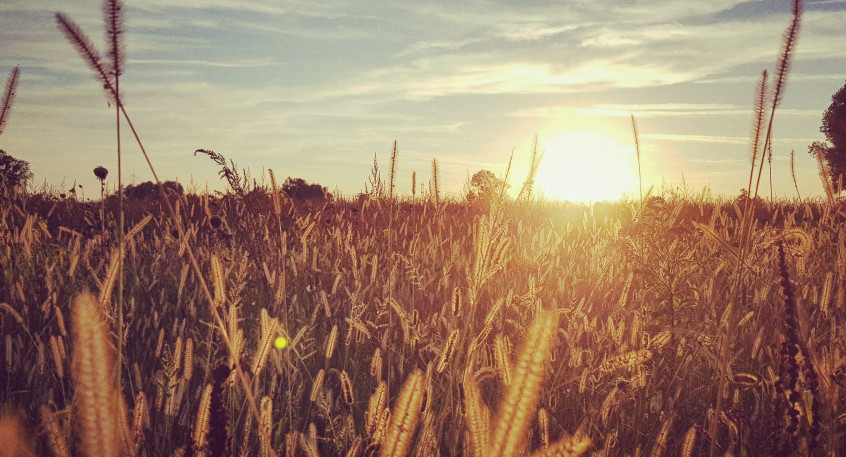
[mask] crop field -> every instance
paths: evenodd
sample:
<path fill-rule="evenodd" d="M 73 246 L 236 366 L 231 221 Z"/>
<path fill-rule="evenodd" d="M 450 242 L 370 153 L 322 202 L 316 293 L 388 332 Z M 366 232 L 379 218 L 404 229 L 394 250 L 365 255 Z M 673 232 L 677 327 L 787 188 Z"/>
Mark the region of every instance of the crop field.
<path fill-rule="evenodd" d="M 410 197 L 396 194 L 396 141 L 386 183 L 375 162 L 365 193 L 349 200 L 299 179 L 251 181 L 230 161 L 211 150 L 195 150 L 214 160 L 230 187 L 223 193 L 184 192 L 178 182 L 161 182 L 122 100 L 118 82 L 124 66 L 122 1 L 103 1 L 108 52 L 101 56 L 80 26 L 63 13 L 55 14 L 56 24 L 92 70 L 114 109 L 119 171 L 122 133 L 136 142 L 155 180 L 125 188 L 118 170 L 118 191 L 93 202 L 75 194 L 33 190 L 27 163 L 0 152 L 0 455 L 69 457 L 250 456 L 264 457 L 603 456 L 846 456 L 846 213 L 833 145 L 813 144 L 826 198 L 773 199 L 772 192 L 772 129 L 798 35 L 802 2 L 795 0 L 771 87 L 765 70 L 755 92 L 750 179 L 738 198 L 713 198 L 680 190 L 591 205 L 548 201 L 531 196 L 540 159 L 536 140 L 527 178 L 516 197 L 507 194 L 507 179 L 479 172 L 462 197 L 441 197 L 436 159 L 427 191 L 412 178 Z M 0 134 L 8 117 L 21 70 L 14 67 L 0 106 Z M 765 202 L 759 188 L 769 155 L 771 199 Z M 631 117 L 640 178 L 640 148 L 635 117 Z M 93 169 L 105 190 L 106 168 Z"/>
<path fill-rule="evenodd" d="M 720 203 L 679 196 L 590 207 L 536 202 L 477 205 L 372 198 L 316 204 L 292 201 L 273 189 L 256 188 L 246 196 L 170 195 L 179 226 L 156 199 L 125 202 L 127 230 L 122 282 L 115 237 L 116 199 L 107 199 L 101 225 L 99 205 L 43 195 L 5 194 L 0 205 L 0 295 L 4 356 L 0 404 L 25 418 L 26 440 L 39 455 L 258 455 L 426 455 L 708 455 L 712 447 L 718 455 L 842 454 L 843 450 L 846 371 L 844 280 L 846 249 L 842 209 L 827 203 L 779 203 L 757 211 L 742 269 L 739 249 L 741 201 Z"/>

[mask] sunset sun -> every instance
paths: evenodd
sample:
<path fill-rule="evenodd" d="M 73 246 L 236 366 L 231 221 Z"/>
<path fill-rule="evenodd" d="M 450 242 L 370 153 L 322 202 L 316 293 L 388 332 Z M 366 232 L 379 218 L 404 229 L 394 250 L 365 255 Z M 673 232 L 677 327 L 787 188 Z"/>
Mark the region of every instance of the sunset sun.
<path fill-rule="evenodd" d="M 547 139 L 541 138 L 539 147 L 545 152 L 537 177 L 536 183 L 546 197 L 552 199 L 587 202 L 619 199 L 622 194 L 636 195 L 638 187 L 637 163 L 633 145 L 622 144 L 612 137 L 593 131 L 569 131 Z"/>

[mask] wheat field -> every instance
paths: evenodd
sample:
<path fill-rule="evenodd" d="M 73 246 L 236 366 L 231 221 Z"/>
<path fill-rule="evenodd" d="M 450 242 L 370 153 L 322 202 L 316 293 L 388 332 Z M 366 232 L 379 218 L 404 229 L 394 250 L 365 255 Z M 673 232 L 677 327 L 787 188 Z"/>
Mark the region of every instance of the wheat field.
<path fill-rule="evenodd" d="M 125 242 L 121 355 L 118 348 L 116 280 L 120 255 L 110 231 L 100 232 L 99 205 L 42 195 L 7 194 L 0 204 L 2 284 L 3 382 L 1 403 L 9 416 L 24 418 L 21 440 L 41 455 L 396 455 L 707 455 L 713 442 L 719 455 L 774 455 L 788 448 L 798 455 L 843 453 L 846 362 L 844 343 L 846 237 L 839 228 L 846 213 L 827 203 L 780 204 L 758 214 L 750 242 L 742 301 L 735 301 L 736 250 L 741 202 L 711 202 L 680 196 L 589 207 L 535 202 L 487 208 L 454 202 L 366 200 L 307 207 L 269 189 L 256 188 L 245 197 L 193 195 L 171 197 L 185 229 L 183 237 L 156 200 L 129 201 L 125 206 L 128 229 Z M 205 277 L 195 276 L 185 252 L 190 244 Z M 115 226 L 116 202 L 106 205 L 106 226 Z M 208 304 L 200 283 L 210 284 L 214 308 Z"/>
<path fill-rule="evenodd" d="M 482 199 L 455 199 L 440 192 L 436 159 L 428 193 L 404 197 L 395 192 L 396 141 L 386 185 L 375 162 L 368 192 L 357 199 L 296 198 L 281 191 L 271 170 L 268 184 L 251 183 L 215 151 L 199 150 L 220 165 L 231 190 L 214 194 L 184 193 L 161 183 L 120 96 L 119 77 L 123 70 L 122 1 L 103 1 L 108 52 L 102 57 L 82 29 L 65 14 L 56 14 L 57 25 L 95 73 L 115 109 L 118 142 L 125 122 L 151 169 L 159 196 L 125 195 L 119 170 L 117 192 L 96 202 L 2 185 L 0 189 L 0 322 L 3 350 L 0 383 L 0 456 L 307 456 L 385 457 L 474 456 L 843 456 L 846 450 L 846 209 L 820 163 L 827 199 L 765 202 L 758 196 L 775 114 L 787 77 L 801 17 L 801 2 L 795 1 L 771 88 L 765 70 L 757 89 L 749 184 L 738 199 L 713 200 L 682 191 L 594 205 L 548 202 L 530 196 L 539 158 L 535 147 L 528 177 L 516 198 L 507 198 L 504 187 Z M 18 71 L 13 70 L 0 119 L 7 119 Z M 108 172 L 100 166 L 94 171 L 102 183 Z"/>

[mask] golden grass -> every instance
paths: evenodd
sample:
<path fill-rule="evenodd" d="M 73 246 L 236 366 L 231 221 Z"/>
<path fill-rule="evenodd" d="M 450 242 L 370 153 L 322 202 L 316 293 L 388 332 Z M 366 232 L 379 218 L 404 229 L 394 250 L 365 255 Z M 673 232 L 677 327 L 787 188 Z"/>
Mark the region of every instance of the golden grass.
<path fill-rule="evenodd" d="M 102 306 L 91 293 L 82 293 L 76 297 L 73 304 L 72 331 L 74 344 L 72 359 L 72 371 L 78 407 L 77 415 L 80 421 L 79 435 L 82 452 L 89 457 L 117 457 L 120 453 L 120 443 L 117 426 L 118 412 L 118 394 L 115 389 L 113 379 L 113 363 L 114 357 L 112 344 L 107 337 L 107 333 L 102 311 Z"/>
<path fill-rule="evenodd" d="M 492 426 L 488 452 L 492 455 L 510 457 L 517 454 L 524 441 L 529 422 L 534 415 L 546 363 L 549 359 L 553 336 L 558 324 L 558 315 L 552 311 L 538 314 L 528 329 L 522 347 L 514 364 L 513 379 L 497 409 L 497 413 Z"/>
<path fill-rule="evenodd" d="M 41 418 L 41 423 L 45 433 L 48 447 L 54 457 L 69 457 L 71 456 L 66 436 L 63 431 L 53 410 L 46 406 L 40 406 Z"/>
<path fill-rule="evenodd" d="M 90 455 L 90 429 L 105 431 L 104 417 L 111 417 L 115 444 L 122 455 L 185 455 L 429 456 L 444 452 L 469 455 L 580 455 L 591 449 L 597 456 L 741 454 L 842 454 L 845 432 L 841 413 L 846 383 L 842 331 L 846 309 L 846 241 L 829 176 L 827 205 L 775 203 L 765 210 L 751 198 L 722 203 L 680 194 L 585 208 L 529 200 L 538 147 L 516 206 L 502 195 L 483 210 L 442 197 L 435 159 L 428 194 L 416 205 L 395 195 L 396 146 L 394 142 L 389 187 L 359 202 L 335 201 L 322 207 L 284 200 L 270 171 L 270 191 L 257 187 L 249 198 L 161 195 L 166 213 L 131 202 L 133 225 L 109 259 L 103 258 L 102 239 L 88 239 L 72 216 L 86 205 L 0 199 L 0 265 L 15 265 L 2 280 L 2 320 L 8 389 L 1 393 L 4 403 L 58 406 L 41 409 L 44 438 L 37 440 L 43 455 Z M 63 312 L 84 287 L 101 291 L 97 313 L 103 351 L 115 335 L 118 364 L 98 377 L 114 405 L 85 406 L 94 381 L 79 373 L 81 342 L 74 303 L 69 358 Z M 758 87 L 752 164 L 746 195 L 757 196 L 763 166 L 772 149 L 771 123 L 783 93 L 798 30 L 801 6 L 797 1 L 770 92 L 766 73 Z M 118 111 L 123 110 L 117 85 L 122 66 L 120 1 L 106 0 L 107 60 L 67 16 L 56 15 L 60 27 L 102 81 Z M 298 329 L 286 348 L 272 349 L 273 337 Z M 117 389 L 136 396 L 131 415 Z M 119 265 L 127 268 L 126 289 L 121 291 Z M 228 228 L 225 232 L 207 230 L 216 220 Z M 355 393 L 373 392 L 368 402 L 356 401 Z M 510 341 L 523 341 L 513 361 Z M 145 396 L 156 393 L 156 404 L 148 410 Z M 71 422 L 80 439 L 67 440 Z M 73 385 L 64 376 L 70 359 Z M 715 390 L 701 380 L 718 379 Z M 213 296 L 204 279 L 211 273 Z M 90 359 L 106 360 L 91 349 Z M 494 416 L 487 402 L 499 403 Z"/>
<path fill-rule="evenodd" d="M 422 371 L 416 370 L 408 376 L 398 396 L 391 414 L 391 420 L 386 432 L 386 436 L 382 441 L 382 446 L 379 457 L 406 457 L 411 444 L 411 440 L 417 425 L 425 391 L 424 382 L 424 375 Z"/>

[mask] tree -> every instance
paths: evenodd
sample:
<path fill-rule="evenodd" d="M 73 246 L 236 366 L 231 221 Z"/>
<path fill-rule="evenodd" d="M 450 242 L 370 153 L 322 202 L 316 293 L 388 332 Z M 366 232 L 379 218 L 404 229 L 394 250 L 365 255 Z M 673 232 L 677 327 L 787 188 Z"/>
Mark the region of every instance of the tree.
<path fill-rule="evenodd" d="M 472 203 L 478 202 L 483 203 L 489 203 L 499 196 L 504 184 L 507 189 L 508 186 L 503 180 L 499 179 L 491 170 L 480 170 L 471 177 L 467 194 L 468 201 Z"/>
<path fill-rule="evenodd" d="M 134 199 L 139 200 L 157 198 L 157 184 L 151 181 L 146 181 L 136 185 L 130 185 L 125 188 L 124 194 L 127 199 Z M 184 190 L 182 185 L 175 181 L 165 181 L 161 183 L 166 193 L 180 195 L 184 195 Z"/>
<path fill-rule="evenodd" d="M 841 179 L 846 183 L 846 84 L 832 96 L 832 103 L 824 113 L 820 130 L 827 137 L 828 143 L 816 142 L 808 149 L 812 155 L 821 154 L 828 166 L 832 181 L 834 185 Z"/>
<path fill-rule="evenodd" d="M 282 190 L 289 198 L 297 200 L 307 200 L 312 199 L 327 200 L 331 199 L 331 194 L 329 194 L 326 187 L 323 187 L 318 184 L 310 184 L 301 178 L 294 178 L 288 177 L 284 183 L 283 182 Z"/>
<path fill-rule="evenodd" d="M 17 159 L 7 154 L 4 150 L 0 149 L 0 183 L 8 187 L 14 187 L 19 185 L 32 178 L 32 174 L 29 167 L 29 163 L 24 160 Z"/>

